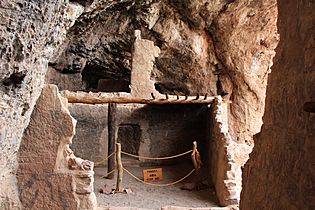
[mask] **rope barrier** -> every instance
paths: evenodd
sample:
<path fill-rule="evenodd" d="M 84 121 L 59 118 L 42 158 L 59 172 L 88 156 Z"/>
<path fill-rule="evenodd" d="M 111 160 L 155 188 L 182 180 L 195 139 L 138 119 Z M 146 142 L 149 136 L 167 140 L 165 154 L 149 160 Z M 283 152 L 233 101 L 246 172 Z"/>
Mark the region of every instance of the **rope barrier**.
<path fill-rule="evenodd" d="M 95 166 L 97 166 L 103 163 L 109 159 L 109 158 L 115 154 L 116 154 L 116 167 L 105 176 L 102 177 L 107 177 L 111 174 L 117 169 L 117 178 L 116 191 L 118 192 L 122 192 L 123 190 L 122 186 L 123 170 L 127 173 L 132 177 L 138 181 L 146 185 L 158 187 L 165 187 L 177 184 L 177 183 L 181 182 L 187 178 L 194 172 L 196 171 L 198 177 L 200 177 L 199 171 L 202 163 L 201 164 L 200 155 L 197 149 L 197 143 L 195 140 L 193 143 L 193 149 L 176 155 L 164 157 L 148 157 L 131 154 L 123 151 L 121 151 L 121 145 L 120 143 L 116 143 L 116 152 L 114 152 L 105 158 L 101 161 L 97 162 L 95 162 Z M 123 167 L 121 160 L 121 154 L 125 154 L 125 155 L 137 158 L 151 160 L 163 160 L 175 158 L 188 154 L 191 153 L 191 157 L 195 168 L 193 169 L 186 175 L 180 179 L 176 181 L 170 183 L 162 184 L 158 184 L 146 182 L 136 176 L 130 172 L 130 171 Z"/>
<path fill-rule="evenodd" d="M 100 161 L 94 162 L 94 166 L 98 166 L 102 164 L 108 160 L 109 158 L 115 154 L 115 152 L 112 153 L 108 156 L 107 157 Z"/>
<path fill-rule="evenodd" d="M 175 155 L 166 157 L 156 157 L 158 158 L 150 157 L 140 156 L 132 154 L 122 151 L 120 152 L 123 154 L 133 157 L 142 159 L 153 160 L 162 160 L 176 158 L 182 156 L 183 156 L 192 152 L 194 150 L 189 150 L 189 151 Z"/>
<path fill-rule="evenodd" d="M 113 170 L 106 174 L 107 175 L 102 176 L 102 178 L 107 178 L 108 176 L 114 172 L 115 172 L 116 168 L 113 169 Z"/>
<path fill-rule="evenodd" d="M 128 170 L 125 168 L 122 169 L 125 171 L 132 177 L 138 181 L 144 184 L 152 186 L 160 187 L 164 187 L 174 185 L 184 180 L 190 176 L 196 169 L 192 169 L 192 171 L 191 171 L 186 175 L 182 178 L 174 182 L 165 184 L 157 184 L 145 182 L 141 179 L 134 175 Z"/>

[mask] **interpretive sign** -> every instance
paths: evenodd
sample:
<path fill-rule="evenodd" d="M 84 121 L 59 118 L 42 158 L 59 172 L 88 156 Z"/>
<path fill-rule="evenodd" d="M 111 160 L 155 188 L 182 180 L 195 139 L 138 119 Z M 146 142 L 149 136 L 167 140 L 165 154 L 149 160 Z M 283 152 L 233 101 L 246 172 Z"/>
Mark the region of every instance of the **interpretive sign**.
<path fill-rule="evenodd" d="M 163 180 L 163 177 L 162 168 L 154 168 L 156 169 L 151 169 L 143 170 L 144 181 L 146 182 L 150 182 L 159 181 Z"/>

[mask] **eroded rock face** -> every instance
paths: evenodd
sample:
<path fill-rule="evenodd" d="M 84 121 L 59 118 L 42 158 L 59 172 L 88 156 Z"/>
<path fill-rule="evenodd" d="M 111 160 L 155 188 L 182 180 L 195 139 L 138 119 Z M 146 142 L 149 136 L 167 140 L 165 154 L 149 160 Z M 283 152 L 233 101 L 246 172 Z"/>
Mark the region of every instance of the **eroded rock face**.
<path fill-rule="evenodd" d="M 229 130 L 235 141 L 242 143 L 246 143 L 251 144 L 253 135 L 260 131 L 262 123 L 262 116 L 264 109 L 265 94 L 268 74 L 272 63 L 272 59 L 275 54 L 274 50 L 278 41 L 278 36 L 276 28 L 277 13 L 276 0 L 268 1 L 237 1 L 229 5 L 224 12 L 221 12 L 219 16 L 212 25 L 211 29 L 215 43 L 216 54 L 223 65 L 219 75 L 223 80 L 222 88 L 226 88 L 224 81 L 228 78 L 232 83 L 233 90 L 230 98 L 232 102 L 230 109 L 229 119 L 230 121 Z"/>
<path fill-rule="evenodd" d="M 130 81 L 132 53 L 132 47 L 135 39 L 133 35 L 135 29 L 141 30 L 143 39 L 151 40 L 160 48 L 161 52 L 155 63 L 151 78 L 155 83 L 155 87 L 160 93 L 185 94 L 197 95 L 196 94 L 224 95 L 224 99 L 232 101 L 229 113 L 231 119 L 229 129 L 234 141 L 241 143 L 253 144 L 252 135 L 260 131 L 264 106 L 265 90 L 267 78 L 278 39 L 276 28 L 277 9 L 275 0 L 263 1 L 231 1 L 217 0 L 212 2 L 191 0 L 185 1 L 161 1 L 157 0 L 137 1 L 120 1 L 94 2 L 78 20 L 71 29 L 61 55 L 51 62 L 51 66 L 57 71 L 65 73 L 73 73 L 67 75 L 83 85 L 79 88 L 88 90 L 93 89 L 92 84 L 86 84 L 83 77 L 81 82 L 79 77 L 74 78 L 71 74 L 93 75 L 92 81 L 97 84 L 98 79 L 115 78 Z"/>
<path fill-rule="evenodd" d="M 20 199 L 24 210 L 25 209 L 96 209 L 96 198 L 93 189 L 94 174 L 93 169 L 93 162 L 76 157 L 68 145 L 72 143 L 72 138 L 75 133 L 76 120 L 72 118 L 67 108 L 59 94 L 57 87 L 53 85 L 45 86 L 33 112 L 31 118 L 29 125 L 25 131 L 18 154 L 18 160 L 19 166 L 17 176 Z"/>
<path fill-rule="evenodd" d="M 16 153 L 19 147 L 23 131 L 29 122 L 30 115 L 44 83 L 44 79 L 47 69 L 48 61 L 52 56 L 56 47 L 63 42 L 66 28 L 72 25 L 74 20 L 77 16 L 75 7 L 71 7 L 68 1 L 63 0 L 51 1 L 33 1 L 5 0 L 0 2 L 0 41 L 1 45 L 0 50 L 0 146 L 0 209 L 13 209 L 19 207 L 16 182 L 14 174 L 16 167 Z"/>
<path fill-rule="evenodd" d="M 287 209 L 291 210 L 304 209 L 315 209 L 314 191 L 315 175 L 314 165 L 315 161 L 314 151 L 315 147 L 315 117 L 314 113 L 304 112 L 303 105 L 306 101 L 315 101 L 315 38 L 315 30 L 314 26 L 315 16 L 314 11 L 315 5 L 314 1 L 303 1 L 297 0 L 288 2 L 283 0 L 278 0 L 279 15 L 278 26 L 280 34 L 280 41 L 276 53 L 275 62 L 268 83 L 266 105 L 266 110 L 263 118 L 264 124 L 261 132 L 255 136 L 255 146 L 248 162 L 245 166 L 243 177 L 243 188 L 240 207 L 245 210 L 272 209 Z"/>

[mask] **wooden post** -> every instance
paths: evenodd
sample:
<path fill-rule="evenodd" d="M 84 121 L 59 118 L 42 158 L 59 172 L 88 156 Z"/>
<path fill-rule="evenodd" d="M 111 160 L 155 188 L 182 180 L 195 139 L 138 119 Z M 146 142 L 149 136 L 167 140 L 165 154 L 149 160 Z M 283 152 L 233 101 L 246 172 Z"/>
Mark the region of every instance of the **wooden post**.
<path fill-rule="evenodd" d="M 196 156 L 197 151 L 198 153 L 197 148 L 197 143 L 195 140 L 193 143 L 193 148 L 191 156 L 193 164 L 195 168 L 197 173 L 198 173 L 198 172 L 200 168 L 200 167 L 197 161 Z"/>
<path fill-rule="evenodd" d="M 121 159 L 121 145 L 120 143 L 116 143 L 116 154 L 117 170 L 118 171 L 117 178 L 116 188 L 115 192 L 123 192 L 122 184 L 123 174 L 123 167 Z"/>
<path fill-rule="evenodd" d="M 115 152 L 116 134 L 116 114 L 117 104 L 113 103 L 109 103 L 108 106 L 108 155 L 110 155 Z M 115 169 L 115 157 L 114 155 L 109 158 L 108 157 L 107 167 L 107 171 L 108 173 Z M 107 177 L 109 179 L 113 179 L 114 175 L 114 173 L 110 173 L 112 174 L 108 174 Z"/>
<path fill-rule="evenodd" d="M 202 178 L 200 172 L 201 166 L 201 162 L 200 155 L 197 149 L 197 143 L 195 140 L 193 143 L 193 150 L 191 155 L 192 161 L 196 171 L 197 177 L 198 181 L 197 179 L 197 183 L 196 185 L 197 189 L 201 187 L 202 183 Z"/>

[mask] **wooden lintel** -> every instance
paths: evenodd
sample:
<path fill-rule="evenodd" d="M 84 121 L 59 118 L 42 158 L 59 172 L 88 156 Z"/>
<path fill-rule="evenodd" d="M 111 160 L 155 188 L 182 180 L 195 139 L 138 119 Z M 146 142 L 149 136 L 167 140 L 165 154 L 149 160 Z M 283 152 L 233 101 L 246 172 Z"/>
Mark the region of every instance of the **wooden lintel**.
<path fill-rule="evenodd" d="M 211 97 L 203 98 L 196 99 L 196 96 L 190 96 L 186 98 L 188 99 L 182 98 L 177 99 L 176 95 L 174 98 L 169 97 L 168 99 L 147 99 L 143 98 L 127 97 L 100 97 L 89 95 L 83 95 L 85 96 L 77 95 L 66 95 L 65 97 L 67 98 L 69 103 L 74 103 L 95 104 L 99 104 L 116 103 L 120 103 L 125 104 L 129 103 L 146 104 L 155 104 L 159 105 L 168 104 L 209 104 L 213 103 L 215 97 Z"/>

